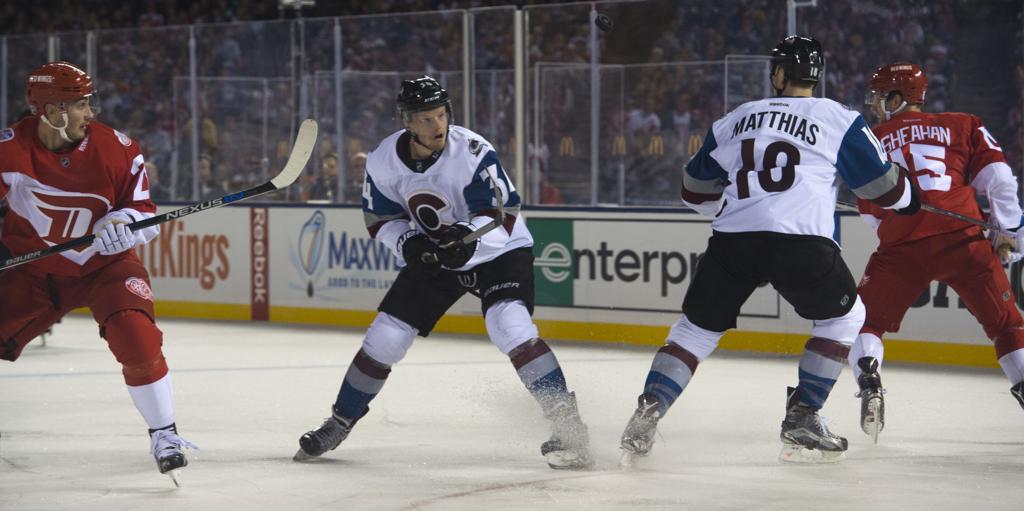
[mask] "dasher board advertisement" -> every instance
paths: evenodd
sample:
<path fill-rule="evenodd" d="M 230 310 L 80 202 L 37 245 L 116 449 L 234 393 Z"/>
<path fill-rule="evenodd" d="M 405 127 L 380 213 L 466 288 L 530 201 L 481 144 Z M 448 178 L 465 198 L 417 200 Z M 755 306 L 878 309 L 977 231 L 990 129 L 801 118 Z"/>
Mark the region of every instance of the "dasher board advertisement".
<path fill-rule="evenodd" d="M 233 208 L 221 209 L 166 222 L 160 225 L 160 234 L 150 242 L 138 248 L 137 252 L 150 274 L 153 290 L 158 302 L 182 302 L 249 305 L 250 301 L 251 249 L 249 245 L 251 208 Z M 165 206 L 159 208 L 159 213 L 174 209 Z"/>
<path fill-rule="evenodd" d="M 368 235 L 361 210 L 353 208 L 304 208 L 274 208 L 270 217 L 270 228 L 274 238 L 269 251 L 272 266 L 270 291 L 273 306 L 318 308 L 374 311 L 398 274 L 397 262 L 391 251 Z"/>
<path fill-rule="evenodd" d="M 678 314 L 684 294 L 711 233 L 710 222 L 695 215 L 680 219 L 665 219 L 631 220 L 627 214 L 618 219 L 546 218 L 531 212 L 527 223 L 534 236 L 536 301 L 539 306 Z M 768 286 L 756 290 L 741 310 L 742 317 L 780 318 L 779 294 Z"/>

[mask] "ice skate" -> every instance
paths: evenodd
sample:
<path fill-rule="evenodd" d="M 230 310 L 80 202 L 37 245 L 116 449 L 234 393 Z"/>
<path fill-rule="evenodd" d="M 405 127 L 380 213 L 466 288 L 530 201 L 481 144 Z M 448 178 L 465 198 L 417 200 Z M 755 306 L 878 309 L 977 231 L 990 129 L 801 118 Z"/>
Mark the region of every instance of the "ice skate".
<path fill-rule="evenodd" d="M 324 420 L 321 426 L 302 435 L 299 440 L 300 448 L 293 457 L 293 461 L 305 461 L 319 456 L 330 450 L 335 449 L 350 433 L 353 423 L 336 415 L 332 416 Z"/>
<path fill-rule="evenodd" d="M 1022 381 L 1017 383 L 1011 387 L 1011 394 L 1018 402 L 1024 408 L 1024 381 Z"/>
<path fill-rule="evenodd" d="M 859 359 L 857 363 L 862 372 L 858 380 L 860 390 L 855 396 L 861 398 L 861 426 L 863 431 L 874 439 L 874 443 L 878 443 L 878 435 L 884 427 L 884 396 L 885 390 L 881 385 L 880 375 L 878 371 L 879 364 L 876 358 L 870 357 L 864 357 Z"/>
<path fill-rule="evenodd" d="M 781 461 L 799 463 L 830 463 L 842 460 L 849 444 L 846 439 L 830 432 L 817 412 L 806 406 L 799 404 L 796 389 L 791 387 L 788 390 L 787 410 L 786 416 L 782 423 L 780 436 L 783 444 L 779 457 Z"/>
<path fill-rule="evenodd" d="M 176 428 L 173 424 L 165 428 L 151 431 L 151 453 L 154 457 L 160 473 L 168 475 L 177 488 L 181 486 L 178 477 L 178 471 L 188 465 L 188 461 L 182 450 L 183 448 L 198 449 L 195 445 L 177 435 Z"/>
<path fill-rule="evenodd" d="M 645 393 L 638 397 L 638 406 L 626 427 L 621 438 L 621 447 L 623 454 L 620 462 L 621 466 L 628 468 L 633 466 L 638 458 L 647 456 L 653 444 L 658 421 L 661 415 L 659 409 L 661 404 L 654 395 Z"/>
<path fill-rule="evenodd" d="M 574 393 L 569 393 L 566 398 L 555 401 L 546 415 L 553 422 L 553 430 L 552 437 L 541 445 L 541 452 L 550 467 L 554 469 L 585 469 L 593 466 L 594 462 L 589 449 L 589 436 L 588 429 L 580 417 Z"/>

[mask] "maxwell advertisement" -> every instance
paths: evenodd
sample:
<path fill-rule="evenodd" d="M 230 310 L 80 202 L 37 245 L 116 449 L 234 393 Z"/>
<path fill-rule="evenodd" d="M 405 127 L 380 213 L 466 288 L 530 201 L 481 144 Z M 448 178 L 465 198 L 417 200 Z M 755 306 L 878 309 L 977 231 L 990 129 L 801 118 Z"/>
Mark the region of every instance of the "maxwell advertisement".
<path fill-rule="evenodd" d="M 389 249 L 369 236 L 360 210 L 348 208 L 275 208 L 270 218 L 270 227 L 274 241 L 268 249 L 273 269 L 270 276 L 272 301 L 275 306 L 374 310 L 391 285 L 398 271 L 395 258 Z"/>

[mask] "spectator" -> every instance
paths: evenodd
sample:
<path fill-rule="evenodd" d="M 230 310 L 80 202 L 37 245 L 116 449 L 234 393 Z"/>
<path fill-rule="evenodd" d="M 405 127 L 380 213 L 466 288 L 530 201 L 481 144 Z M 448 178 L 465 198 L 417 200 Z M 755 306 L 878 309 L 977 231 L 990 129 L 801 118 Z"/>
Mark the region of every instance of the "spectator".
<path fill-rule="evenodd" d="M 368 155 L 364 152 L 358 152 L 350 158 L 348 168 L 346 173 L 347 179 L 347 183 L 346 196 L 350 202 L 358 202 L 362 192 L 363 183 L 365 178 L 365 169 Z"/>
<path fill-rule="evenodd" d="M 321 161 L 321 168 L 319 173 L 310 187 L 307 200 L 315 200 L 334 201 L 338 190 L 338 155 L 333 152 L 325 154 Z"/>
<path fill-rule="evenodd" d="M 204 201 L 221 197 L 227 194 L 224 185 L 217 175 L 215 164 L 213 158 L 210 154 L 202 153 L 199 160 L 200 199 Z"/>

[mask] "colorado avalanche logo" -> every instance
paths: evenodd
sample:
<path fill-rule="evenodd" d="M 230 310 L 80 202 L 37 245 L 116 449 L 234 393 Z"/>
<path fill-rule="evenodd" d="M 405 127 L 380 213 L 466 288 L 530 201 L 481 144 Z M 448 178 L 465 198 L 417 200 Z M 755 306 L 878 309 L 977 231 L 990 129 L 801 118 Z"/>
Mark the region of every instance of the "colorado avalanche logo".
<path fill-rule="evenodd" d="M 312 278 L 313 274 L 317 268 L 321 256 L 324 239 L 324 230 L 326 221 L 325 216 L 321 211 L 316 211 L 306 223 L 302 226 L 298 242 L 298 248 L 299 256 L 303 270 L 310 279 L 307 289 L 307 295 L 312 297 L 313 293 L 313 285 Z"/>
<path fill-rule="evenodd" d="M 153 300 L 153 294 L 148 284 L 143 279 L 136 277 L 131 277 L 125 281 L 125 285 L 128 290 L 139 297 L 152 302 Z"/>

